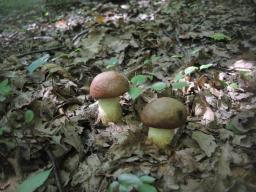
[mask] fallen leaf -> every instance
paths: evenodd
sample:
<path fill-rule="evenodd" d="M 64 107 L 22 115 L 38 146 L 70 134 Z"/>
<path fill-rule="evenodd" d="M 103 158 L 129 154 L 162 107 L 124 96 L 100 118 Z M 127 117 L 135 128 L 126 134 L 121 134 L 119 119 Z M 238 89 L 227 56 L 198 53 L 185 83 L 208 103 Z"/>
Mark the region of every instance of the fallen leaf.
<path fill-rule="evenodd" d="M 212 157 L 210 156 L 214 153 L 217 146 L 216 142 L 215 144 L 215 139 L 212 135 L 208 135 L 200 131 L 195 131 L 194 133 L 193 131 L 192 137 L 199 145 L 201 149 L 205 152 L 208 157 Z"/>
<path fill-rule="evenodd" d="M 206 109 L 202 119 L 203 119 L 205 124 L 208 124 L 214 121 L 215 119 L 215 115 L 211 108 L 210 107 L 206 107 Z"/>
<path fill-rule="evenodd" d="M 97 16 L 96 18 L 96 22 L 99 24 L 103 24 L 107 21 L 106 20 L 104 16 Z"/>
<path fill-rule="evenodd" d="M 230 158 L 231 152 L 231 147 L 228 142 L 226 144 L 221 147 L 221 155 L 219 159 L 218 166 L 218 173 L 221 178 L 224 179 L 228 176 L 231 175 L 230 163 L 231 157 Z"/>

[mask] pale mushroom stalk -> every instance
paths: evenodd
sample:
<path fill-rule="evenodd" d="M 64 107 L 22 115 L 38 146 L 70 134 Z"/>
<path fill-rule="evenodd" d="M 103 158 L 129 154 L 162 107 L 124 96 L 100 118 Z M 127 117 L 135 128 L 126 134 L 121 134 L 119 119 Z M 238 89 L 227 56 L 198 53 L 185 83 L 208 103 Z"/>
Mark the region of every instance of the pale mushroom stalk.
<path fill-rule="evenodd" d="M 148 134 L 148 139 L 158 146 L 162 148 L 170 143 L 174 135 L 174 130 L 172 129 L 161 129 L 157 128 L 149 127 Z"/>
<path fill-rule="evenodd" d="M 99 114 L 98 114 L 103 124 L 107 124 L 109 122 L 118 122 L 121 120 L 122 116 L 122 112 L 118 97 L 115 98 L 99 99 L 98 102 L 99 109 L 98 110 Z"/>

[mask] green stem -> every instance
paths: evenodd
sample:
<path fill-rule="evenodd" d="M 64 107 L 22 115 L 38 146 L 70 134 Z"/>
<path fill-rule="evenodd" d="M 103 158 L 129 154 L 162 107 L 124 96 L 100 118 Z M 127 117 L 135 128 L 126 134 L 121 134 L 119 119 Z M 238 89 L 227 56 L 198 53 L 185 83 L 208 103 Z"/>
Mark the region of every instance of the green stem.
<path fill-rule="evenodd" d="M 119 101 L 119 97 L 115 98 L 100 99 L 98 100 L 99 110 L 99 117 L 104 125 L 106 125 L 110 122 L 114 122 L 115 123 L 120 121 L 122 116 L 122 112 L 121 107 Z"/>
<path fill-rule="evenodd" d="M 155 144 L 161 148 L 163 148 L 167 145 L 170 144 L 172 139 L 174 135 L 174 129 L 162 129 L 149 127 L 148 135 L 148 139 L 150 140 Z"/>

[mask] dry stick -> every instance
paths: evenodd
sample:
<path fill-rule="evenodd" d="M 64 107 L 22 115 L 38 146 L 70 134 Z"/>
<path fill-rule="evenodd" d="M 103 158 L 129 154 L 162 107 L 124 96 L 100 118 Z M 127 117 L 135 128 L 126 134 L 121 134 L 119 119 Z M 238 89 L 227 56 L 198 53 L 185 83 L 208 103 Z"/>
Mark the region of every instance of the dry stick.
<path fill-rule="evenodd" d="M 87 28 L 86 30 L 84 30 L 73 37 L 72 41 L 73 43 L 82 36 L 87 34 L 89 32 Z"/>
<path fill-rule="evenodd" d="M 76 35 L 72 38 L 72 43 L 74 43 L 81 37 L 85 35 L 88 35 L 89 31 L 88 28 L 92 28 L 94 27 L 101 26 L 98 24 L 92 24 L 90 27 L 89 25 L 87 29 L 86 29 L 82 31 Z"/>
<path fill-rule="evenodd" d="M 15 175 L 20 178 L 22 178 L 23 175 L 22 170 L 20 166 L 20 147 L 17 147 L 16 151 L 15 149 L 15 157 L 13 158 L 9 158 L 8 160 L 10 164 L 11 164 L 14 169 Z"/>
<path fill-rule="evenodd" d="M 60 176 L 59 171 L 55 158 L 53 154 L 49 149 L 50 148 L 46 148 L 45 150 L 51 161 L 53 165 L 54 174 L 57 187 L 59 192 L 64 192 L 63 188 L 61 184 Z"/>
<path fill-rule="evenodd" d="M 46 49 L 38 50 L 25 53 L 18 55 L 16 56 L 19 58 L 29 55 L 35 54 L 38 53 L 47 52 L 56 50 L 64 48 L 64 46 L 57 46 L 59 47 L 54 47 Z"/>
<path fill-rule="evenodd" d="M 175 149 L 177 147 L 178 143 L 178 142 L 183 134 L 186 127 L 184 124 L 183 126 L 178 129 L 171 142 L 171 148 Z"/>

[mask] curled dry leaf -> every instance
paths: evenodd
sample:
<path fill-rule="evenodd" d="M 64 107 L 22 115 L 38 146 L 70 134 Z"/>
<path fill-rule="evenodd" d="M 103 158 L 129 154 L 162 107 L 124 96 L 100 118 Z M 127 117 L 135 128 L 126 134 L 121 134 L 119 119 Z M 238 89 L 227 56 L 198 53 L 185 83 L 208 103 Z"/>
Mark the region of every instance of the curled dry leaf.
<path fill-rule="evenodd" d="M 201 103 L 196 103 L 194 109 L 195 116 L 201 116 L 205 113 L 206 109 L 206 107 Z"/>
<path fill-rule="evenodd" d="M 215 119 L 215 115 L 211 108 L 210 107 L 206 107 L 206 110 L 204 114 L 202 119 L 203 119 L 205 124 L 208 124 L 214 121 Z"/>

